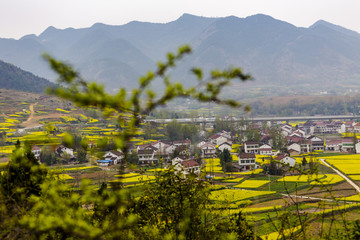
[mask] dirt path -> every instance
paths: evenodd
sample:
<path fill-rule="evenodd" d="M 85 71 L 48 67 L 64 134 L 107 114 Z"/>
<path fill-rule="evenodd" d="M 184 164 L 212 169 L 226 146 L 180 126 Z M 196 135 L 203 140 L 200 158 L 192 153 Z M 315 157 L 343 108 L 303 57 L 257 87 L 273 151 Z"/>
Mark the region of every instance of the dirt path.
<path fill-rule="evenodd" d="M 34 116 L 34 106 L 38 104 L 38 102 L 34 103 L 36 104 L 32 104 L 29 106 L 30 114 L 27 120 L 22 123 L 22 125 L 26 126 L 27 125 L 31 122 Z"/>
<path fill-rule="evenodd" d="M 34 116 L 35 112 L 33 107 L 39 103 L 37 101 L 35 104 L 31 104 L 29 107 L 30 114 L 27 120 L 22 123 L 21 125 L 26 129 L 28 129 L 40 127 L 42 126 L 38 121 L 42 119 L 56 118 L 60 118 L 60 117 L 65 115 L 61 113 L 55 113 L 44 115 L 38 116 Z"/>
<path fill-rule="evenodd" d="M 337 169 L 332 166 L 325 161 L 325 159 L 320 159 L 321 162 L 325 165 L 333 170 L 345 180 L 352 186 L 354 187 L 357 192 L 360 192 L 360 187 L 357 185 L 350 179 L 342 173 Z"/>

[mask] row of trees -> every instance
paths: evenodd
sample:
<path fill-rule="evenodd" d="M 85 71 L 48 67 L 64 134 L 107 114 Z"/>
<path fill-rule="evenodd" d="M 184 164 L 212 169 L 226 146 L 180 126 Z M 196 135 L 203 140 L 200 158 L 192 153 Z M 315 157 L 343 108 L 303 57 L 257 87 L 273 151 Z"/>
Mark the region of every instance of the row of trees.
<path fill-rule="evenodd" d="M 265 102 L 260 101 L 256 101 L 251 104 L 252 110 L 252 115 L 263 116 L 283 116 L 314 115 L 318 114 L 329 115 L 345 115 L 351 113 L 357 115 L 359 112 L 360 97 L 338 98 L 329 98 L 325 100 L 319 101 L 314 100 L 313 102 L 309 103 L 303 103 L 295 99 L 291 100 L 284 104 L 269 104 Z"/>

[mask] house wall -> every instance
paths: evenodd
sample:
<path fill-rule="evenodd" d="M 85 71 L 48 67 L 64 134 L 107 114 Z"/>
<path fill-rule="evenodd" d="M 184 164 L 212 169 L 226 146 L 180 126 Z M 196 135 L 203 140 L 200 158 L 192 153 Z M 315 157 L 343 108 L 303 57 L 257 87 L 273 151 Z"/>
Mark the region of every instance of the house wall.
<path fill-rule="evenodd" d="M 285 157 L 279 161 L 285 164 L 289 164 L 290 168 L 291 167 L 295 166 L 296 160 L 288 156 L 286 157 Z"/>

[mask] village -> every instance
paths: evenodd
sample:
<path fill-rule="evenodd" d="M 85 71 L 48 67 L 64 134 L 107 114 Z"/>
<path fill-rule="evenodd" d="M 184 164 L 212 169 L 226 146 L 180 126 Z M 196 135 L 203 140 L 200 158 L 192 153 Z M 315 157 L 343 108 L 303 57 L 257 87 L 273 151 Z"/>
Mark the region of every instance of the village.
<path fill-rule="evenodd" d="M 253 123 L 248 125 L 259 134 L 258 140 L 254 139 L 246 139 L 243 133 L 247 130 L 246 126 L 231 132 L 223 130 L 207 137 L 203 137 L 199 143 L 193 143 L 188 139 L 168 141 L 170 140 L 158 140 L 145 144 L 129 144 L 127 148 L 129 157 L 131 155 L 135 157 L 135 163 L 140 167 L 180 165 L 185 176 L 191 172 L 199 174 L 201 169 L 206 163 L 206 159 L 218 158 L 220 153 L 224 153 L 225 149 L 232 155 L 232 162 L 231 171 L 234 172 L 250 171 L 261 168 L 264 158 L 269 158 L 284 164 L 294 167 L 296 163 L 296 159 L 292 157 L 298 157 L 304 154 L 319 153 L 360 153 L 360 144 L 356 137 L 356 133 L 360 133 L 360 124 L 353 121 L 308 121 L 301 123 L 294 123 L 290 124 L 286 122 L 270 123 L 278 129 L 281 143 L 274 146 L 274 140 L 269 132 L 269 128 L 264 127 L 263 123 Z M 107 167 L 114 166 L 124 163 L 124 153 L 120 150 L 114 148 L 103 153 L 102 158 L 96 160 L 96 164 L 101 167 Z M 77 156 L 72 148 L 60 145 L 55 148 L 55 155 L 60 158 L 66 155 L 67 163 L 73 164 L 77 162 Z M 32 151 L 41 163 L 41 147 L 37 145 L 32 147 Z M 94 140 L 89 143 L 89 149 L 96 147 Z M 238 135 L 242 135 L 243 139 L 239 139 Z M 262 162 L 255 161 L 262 158 Z"/>

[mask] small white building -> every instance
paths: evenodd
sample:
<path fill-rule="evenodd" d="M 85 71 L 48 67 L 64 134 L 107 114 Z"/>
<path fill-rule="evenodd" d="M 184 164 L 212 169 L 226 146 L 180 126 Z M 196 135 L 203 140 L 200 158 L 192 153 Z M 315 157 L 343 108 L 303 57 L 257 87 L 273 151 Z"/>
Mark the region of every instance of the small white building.
<path fill-rule="evenodd" d="M 226 149 L 230 152 L 232 149 L 232 144 L 229 142 L 225 142 L 223 143 L 218 146 L 218 150 L 222 151 L 223 153 L 224 149 Z"/>
<path fill-rule="evenodd" d="M 287 165 L 291 166 L 289 167 L 294 167 L 296 163 L 296 160 L 293 158 L 289 156 L 285 155 L 281 154 L 283 155 L 279 155 L 276 159 L 277 160 L 281 163 Z"/>
<path fill-rule="evenodd" d="M 177 158 L 172 159 L 172 165 L 174 166 L 175 172 L 181 172 L 185 176 L 191 173 L 193 173 L 199 175 L 200 173 L 200 166 L 196 161 L 192 160 L 185 160 L 179 157 L 175 157 Z"/>
<path fill-rule="evenodd" d="M 40 158 L 41 148 L 38 146 L 33 145 L 31 150 L 32 152 L 35 156 L 35 158 L 39 160 Z"/>
<path fill-rule="evenodd" d="M 210 138 L 211 143 L 215 145 L 219 145 L 225 142 L 232 141 L 226 137 L 222 135 L 214 134 L 216 135 L 212 135 Z"/>
<path fill-rule="evenodd" d="M 264 144 L 260 146 L 259 149 L 259 154 L 262 155 L 271 155 L 269 156 L 273 155 L 272 148 L 271 146 L 267 144 Z"/>
<path fill-rule="evenodd" d="M 156 151 L 153 149 L 144 149 L 142 150 L 138 150 L 139 164 L 144 165 L 150 164 L 154 164 L 158 163 L 158 159 L 156 155 Z"/>
<path fill-rule="evenodd" d="M 259 144 L 258 142 L 250 141 L 246 141 L 244 144 L 244 149 L 245 153 L 248 153 L 259 154 Z"/>
<path fill-rule="evenodd" d="M 337 139 L 333 140 L 326 142 L 326 151 L 334 151 L 339 152 L 341 150 L 342 144 L 342 140 L 340 139 Z"/>
<path fill-rule="evenodd" d="M 202 152 L 202 158 L 211 158 L 215 156 L 216 154 L 216 146 L 210 143 L 205 143 L 207 144 L 202 145 L 200 148 Z"/>
<path fill-rule="evenodd" d="M 108 152 L 103 156 L 105 160 L 111 160 L 113 165 L 115 165 L 121 163 L 121 162 L 124 158 L 124 154 L 120 151 L 114 150 L 112 150 Z"/>
<path fill-rule="evenodd" d="M 68 154 L 71 158 L 75 158 L 74 157 L 73 149 L 63 146 L 65 145 L 61 145 L 57 147 L 55 151 L 56 151 L 56 154 L 57 152 L 60 156 L 64 154 Z"/>
<path fill-rule="evenodd" d="M 346 152 L 353 152 L 354 150 L 354 142 L 353 138 L 343 138 L 342 141 L 341 151 Z"/>
<path fill-rule="evenodd" d="M 288 151 L 293 150 L 299 152 L 301 152 L 301 148 L 300 144 L 296 143 L 291 143 L 291 144 L 287 146 L 287 149 Z"/>
<path fill-rule="evenodd" d="M 239 155 L 238 153 L 239 162 L 238 162 L 241 168 L 242 166 L 242 170 L 250 170 L 255 169 L 256 165 L 256 161 L 255 163 L 256 158 L 254 153 L 240 153 Z"/>

